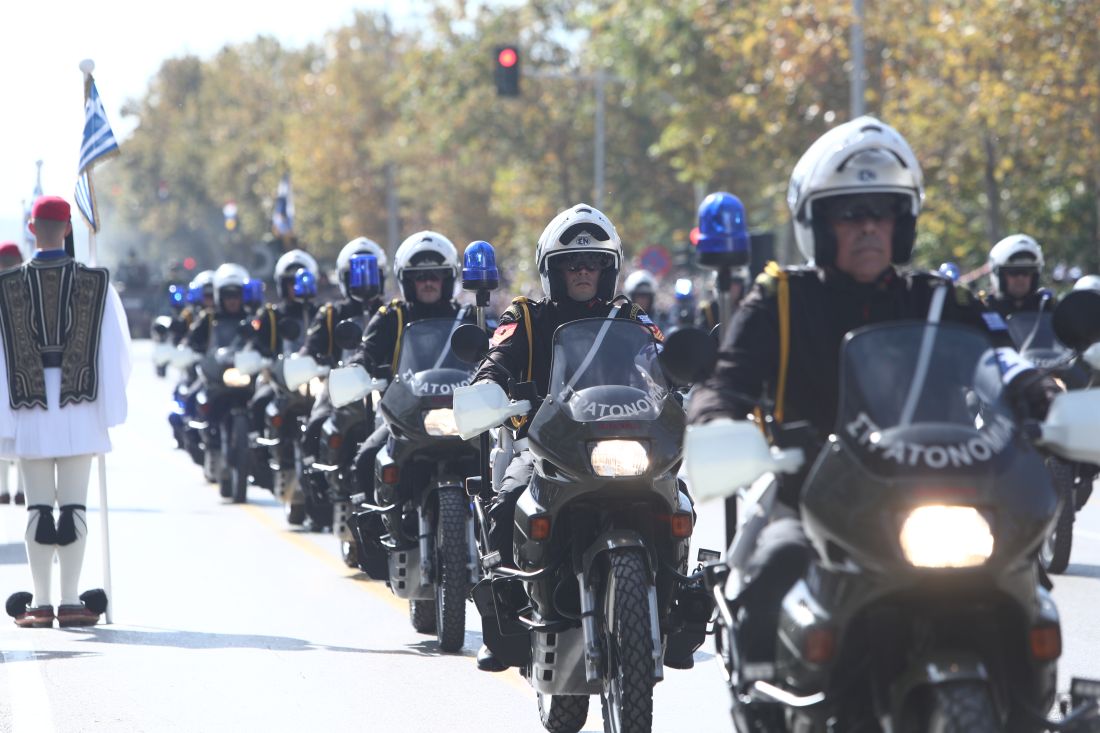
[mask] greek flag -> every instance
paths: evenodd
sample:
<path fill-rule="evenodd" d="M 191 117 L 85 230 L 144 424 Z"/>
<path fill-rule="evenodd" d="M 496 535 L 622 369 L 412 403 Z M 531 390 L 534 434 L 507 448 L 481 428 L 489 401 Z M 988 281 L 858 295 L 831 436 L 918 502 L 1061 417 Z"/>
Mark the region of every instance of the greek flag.
<path fill-rule="evenodd" d="M 293 199 L 293 195 L 289 173 L 284 173 L 278 185 L 272 219 L 272 227 L 274 235 L 282 237 L 291 235 L 293 231 L 294 217 L 295 213 Z"/>
<path fill-rule="evenodd" d="M 86 83 L 85 124 L 78 166 L 79 176 L 75 193 L 75 201 L 82 215 L 93 232 L 98 232 L 100 224 L 96 207 L 94 190 L 91 178 L 91 170 L 95 163 L 118 152 L 118 144 L 108 120 L 93 79 L 89 75 Z"/>

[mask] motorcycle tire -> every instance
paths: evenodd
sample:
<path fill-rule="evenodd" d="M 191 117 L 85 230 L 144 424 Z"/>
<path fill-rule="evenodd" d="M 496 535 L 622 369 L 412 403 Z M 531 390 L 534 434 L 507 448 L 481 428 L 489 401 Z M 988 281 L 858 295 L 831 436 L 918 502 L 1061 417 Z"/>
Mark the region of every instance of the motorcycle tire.
<path fill-rule="evenodd" d="M 464 490 L 457 488 L 445 488 L 437 491 L 438 511 L 436 525 L 436 576 L 435 580 L 436 600 L 436 634 L 441 650 L 448 653 L 458 652 L 464 645 L 466 600 L 469 592 L 469 546 L 467 532 L 467 520 L 468 504 Z"/>
<path fill-rule="evenodd" d="M 433 600 L 410 600 L 409 605 L 410 622 L 416 632 L 424 634 L 434 634 L 436 631 L 436 602 Z"/>
<path fill-rule="evenodd" d="M 1063 504 L 1055 525 L 1040 547 L 1040 561 L 1048 574 L 1061 574 L 1067 569 L 1072 549 L 1073 527 L 1075 520 L 1074 475 L 1072 465 L 1051 457 L 1047 462 L 1053 480 Z"/>
<path fill-rule="evenodd" d="M 250 458 L 250 450 L 248 438 L 248 420 L 244 415 L 239 415 L 234 418 L 232 425 L 232 432 L 230 440 L 229 457 L 233 503 L 245 503 L 247 498 Z"/>
<path fill-rule="evenodd" d="M 538 704 L 540 719 L 544 728 L 550 733 L 579 733 L 587 721 L 589 706 L 589 695 L 554 695 L 538 693 Z"/>
<path fill-rule="evenodd" d="M 609 569 L 605 590 L 605 619 L 611 619 L 605 640 L 607 671 L 601 698 L 605 733 L 650 733 L 652 726 L 654 667 L 650 632 L 649 593 L 650 578 L 644 558 L 639 550 L 630 549 L 611 553 L 609 560 Z"/>
<path fill-rule="evenodd" d="M 930 733 L 998 733 L 1002 728 L 987 685 L 982 682 L 967 680 L 936 685 L 932 690 L 927 711 L 927 720 L 901 727 L 903 731 L 920 731 Z"/>

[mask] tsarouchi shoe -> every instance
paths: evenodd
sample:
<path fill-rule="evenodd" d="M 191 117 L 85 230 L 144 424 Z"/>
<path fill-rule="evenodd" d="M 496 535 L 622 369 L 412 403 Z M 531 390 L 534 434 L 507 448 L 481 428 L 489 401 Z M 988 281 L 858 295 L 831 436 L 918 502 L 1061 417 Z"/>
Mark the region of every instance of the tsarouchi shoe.
<path fill-rule="evenodd" d="M 47 628 L 52 627 L 55 617 L 54 610 L 52 605 L 44 605 L 46 606 L 28 607 L 26 611 L 15 616 L 14 621 L 17 626 L 24 628 Z"/>
<path fill-rule="evenodd" d="M 98 622 L 100 614 L 89 610 L 82 602 L 81 604 L 67 605 L 63 604 L 58 607 L 57 618 L 59 627 L 67 627 L 90 626 L 94 625 Z"/>

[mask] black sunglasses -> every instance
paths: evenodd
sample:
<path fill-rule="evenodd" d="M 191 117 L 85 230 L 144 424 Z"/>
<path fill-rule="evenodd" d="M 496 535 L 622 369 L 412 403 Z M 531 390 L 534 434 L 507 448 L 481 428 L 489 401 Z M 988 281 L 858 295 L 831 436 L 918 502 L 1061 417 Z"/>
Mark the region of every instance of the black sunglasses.
<path fill-rule="evenodd" d="M 901 211 L 904 202 L 893 196 L 873 195 L 839 200 L 827 209 L 829 219 L 834 222 L 854 223 L 868 220 L 879 222 L 896 217 Z"/>
<path fill-rule="evenodd" d="M 554 265 L 556 269 L 563 270 L 574 273 L 584 270 L 592 272 L 597 272 L 610 268 L 613 264 L 614 260 L 611 255 L 593 252 L 580 252 L 566 255 L 560 255 L 554 259 Z"/>
<path fill-rule="evenodd" d="M 423 270 L 410 273 L 410 275 L 414 281 L 418 282 L 433 281 L 441 281 L 445 278 L 446 270 Z"/>

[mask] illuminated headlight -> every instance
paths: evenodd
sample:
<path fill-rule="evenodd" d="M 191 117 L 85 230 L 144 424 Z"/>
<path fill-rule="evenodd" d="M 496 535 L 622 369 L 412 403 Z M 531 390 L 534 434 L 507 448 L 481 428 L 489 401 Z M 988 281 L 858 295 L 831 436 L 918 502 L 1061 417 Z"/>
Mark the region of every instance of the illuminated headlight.
<path fill-rule="evenodd" d="M 628 440 L 607 440 L 596 442 L 592 448 L 590 458 L 595 473 L 600 476 L 639 476 L 647 470 L 649 462 L 647 453 L 645 448 L 640 442 Z"/>
<path fill-rule="evenodd" d="M 424 426 L 427 433 L 434 436 L 457 436 L 459 432 L 457 425 L 455 421 L 453 409 L 448 408 L 432 409 L 424 414 Z"/>
<path fill-rule="evenodd" d="M 940 568 L 958 568 L 979 566 L 985 563 L 993 553 L 994 540 L 988 520 L 973 507 L 961 506 L 927 505 L 912 510 L 906 518 L 900 531 L 899 540 L 904 554 L 908 562 L 917 567 Z"/>
<path fill-rule="evenodd" d="M 321 395 L 324 390 L 324 381 L 318 377 L 313 377 L 308 383 L 308 396 L 315 398 Z"/>
<path fill-rule="evenodd" d="M 223 373 L 223 383 L 229 387 L 246 387 L 251 384 L 251 376 L 242 372 L 235 367 L 231 367 Z"/>

